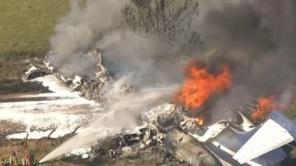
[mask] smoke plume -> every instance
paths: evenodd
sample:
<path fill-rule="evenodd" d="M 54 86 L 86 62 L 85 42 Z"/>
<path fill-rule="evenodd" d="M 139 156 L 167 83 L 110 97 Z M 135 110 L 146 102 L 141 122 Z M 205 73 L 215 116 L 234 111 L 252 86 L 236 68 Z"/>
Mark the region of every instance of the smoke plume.
<path fill-rule="evenodd" d="M 49 57 L 51 62 L 56 66 L 61 67 L 67 63 L 69 59 L 75 59 L 81 54 L 88 50 L 100 37 L 100 36 L 116 27 L 121 24 L 121 16 L 120 11 L 124 1 L 119 2 L 114 0 L 101 0 L 99 1 L 95 0 L 91 0 L 83 1 L 79 0 L 77 1 L 71 1 L 71 10 L 69 14 L 62 18 L 58 24 L 55 29 L 55 35 L 51 37 L 50 42 L 51 46 L 53 50 L 57 51 L 57 55 Z"/>
<path fill-rule="evenodd" d="M 201 35 L 207 46 L 207 47 L 216 49 L 216 53 L 207 58 L 210 64 L 214 65 L 224 63 L 231 65 L 233 77 L 234 85 L 231 92 L 216 104 L 215 110 L 220 110 L 221 114 L 226 111 L 237 107 L 243 104 L 248 103 L 258 95 L 280 95 L 286 91 L 295 81 L 295 69 L 296 51 L 295 47 L 296 33 L 296 2 L 293 0 L 284 0 L 280 1 L 274 0 L 228 0 L 224 1 L 216 0 L 208 0 L 200 2 L 200 14 L 197 20 L 195 20 L 195 28 Z"/>
<path fill-rule="evenodd" d="M 122 16 L 122 8 L 130 1 L 106 0 L 86 0 L 84 4 L 83 1 L 71 1 L 71 10 L 69 14 L 61 19 L 55 30 L 55 35 L 50 39 L 51 47 L 58 53 L 49 57 L 49 61 L 60 70 L 70 76 L 77 73 L 84 74 L 88 72 L 88 68 L 93 65 L 94 60 L 81 58 L 86 51 L 93 47 L 97 47 L 102 48 L 103 64 L 107 69 L 111 71 L 117 80 L 105 89 L 107 98 L 111 99 L 111 103 L 106 103 L 105 111 L 91 119 L 89 124 L 84 128 L 79 130 L 79 134 L 70 139 L 55 150 L 43 158 L 41 162 L 54 159 L 75 149 L 96 143 L 98 139 L 120 131 L 124 128 L 133 127 L 138 123 L 136 122 L 140 112 L 145 110 L 161 102 L 169 102 L 176 89 L 174 85 L 181 80 L 183 63 L 185 63 L 184 58 L 178 55 L 181 48 L 181 44 L 172 44 L 165 40 L 161 40 L 161 38 L 155 34 L 149 34 L 142 32 L 137 32 L 133 30 L 126 25 Z M 141 90 L 126 96 L 119 96 L 120 87 L 126 83 L 130 83 L 137 86 Z"/>
<path fill-rule="evenodd" d="M 176 20 L 168 20 L 169 23 L 165 22 L 162 24 L 172 27 L 178 27 L 178 32 L 174 32 L 175 37 L 173 43 L 165 39 L 158 33 L 147 33 L 143 31 L 135 31 L 127 24 L 123 14 L 123 10 L 125 6 L 137 2 L 126 0 L 122 1 L 112 0 L 88 0 L 86 1 L 71 1 L 71 10 L 69 14 L 61 19 L 55 30 L 55 35 L 51 37 L 50 42 L 52 49 L 58 53 L 49 57 L 50 62 L 61 71 L 71 77 L 75 74 L 87 74 L 89 67 L 93 65 L 94 59 L 82 57 L 81 55 L 91 48 L 98 47 L 103 49 L 103 60 L 106 67 L 119 77 L 123 75 L 133 75 L 132 81 L 140 85 L 160 83 L 165 84 L 180 81 L 182 74 L 181 70 L 185 60 L 180 56 L 180 50 L 185 47 L 184 44 L 185 37 L 190 38 L 190 34 L 183 30 L 186 25 L 187 28 L 194 18 L 188 16 L 191 12 L 194 16 L 196 12 L 189 9 L 182 12 L 180 16 L 171 14 Z M 177 2 L 186 4 L 188 0 L 182 0 Z M 166 12 L 174 10 L 169 8 Z M 158 0 L 154 1 L 158 4 Z"/>
<path fill-rule="evenodd" d="M 279 100 L 287 103 L 290 95 L 288 88 L 295 83 L 296 61 L 296 0 L 200 0 L 198 17 L 192 17 L 192 29 L 201 35 L 206 47 L 215 53 L 200 55 L 195 55 L 206 60 L 210 66 L 217 66 L 217 64 L 226 64 L 230 66 L 233 77 L 233 86 L 227 94 L 219 98 L 211 107 L 215 112 L 213 119 L 219 119 L 231 112 L 230 110 L 238 107 L 243 104 L 249 103 L 259 95 L 272 95 L 285 96 Z M 87 0 L 82 8 L 79 1 L 72 1 L 71 12 L 65 17 L 61 19 L 55 30 L 56 34 L 50 40 L 53 49 L 59 53 L 55 56 L 51 56 L 50 60 L 54 65 L 71 73 L 80 72 L 84 73 L 92 60 L 81 61 L 80 55 L 90 48 L 95 46 L 102 47 L 104 62 L 108 68 L 118 76 L 129 75 L 129 81 L 139 86 L 151 86 L 155 88 L 161 84 L 168 86 L 180 81 L 182 76 L 182 67 L 188 56 L 176 56 L 182 54 L 180 51 L 182 46 L 169 43 L 158 38 L 154 35 L 149 35 L 134 31 L 126 27 L 120 11 L 127 1 L 109 0 Z M 91 123 L 89 128 L 103 128 L 107 125 L 109 130 L 118 129 L 130 122 L 136 116 L 135 112 L 140 111 L 144 108 L 143 103 L 154 103 L 163 95 L 149 96 L 155 92 L 164 92 L 154 88 L 153 92 L 132 95 L 130 100 L 120 100 L 108 110 L 114 110 L 103 116 L 107 119 L 97 118 L 100 120 Z M 73 149 L 76 141 L 85 139 L 79 135 L 60 147 L 66 146 L 71 148 L 59 148 L 57 153 L 51 156 L 58 156 Z M 119 114 L 123 122 L 110 127 L 107 122 L 114 122 Z M 96 132 L 86 132 L 93 136 L 97 136 Z M 132 99 L 143 98 L 143 100 L 132 100 Z M 122 109 L 126 106 L 131 108 Z M 85 144 L 90 143 L 86 140 Z"/>

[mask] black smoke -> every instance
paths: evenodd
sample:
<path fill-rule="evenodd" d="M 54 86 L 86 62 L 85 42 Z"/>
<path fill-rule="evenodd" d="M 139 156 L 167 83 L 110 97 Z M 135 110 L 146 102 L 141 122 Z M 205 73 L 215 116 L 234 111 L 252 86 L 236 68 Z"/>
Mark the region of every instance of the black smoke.
<path fill-rule="evenodd" d="M 242 104 L 246 104 L 256 97 L 273 95 L 280 96 L 287 92 L 287 89 L 291 88 L 295 82 L 296 70 L 296 10 L 296 1 L 292 0 L 212 0 L 201 1 L 199 18 L 195 21 L 195 28 L 203 37 L 206 44 L 209 49 L 215 49 L 216 52 L 208 57 L 209 64 L 214 65 L 224 63 L 231 65 L 233 77 L 233 87 L 229 94 L 216 104 L 216 109 L 223 110 L 221 112 L 235 108 Z"/>

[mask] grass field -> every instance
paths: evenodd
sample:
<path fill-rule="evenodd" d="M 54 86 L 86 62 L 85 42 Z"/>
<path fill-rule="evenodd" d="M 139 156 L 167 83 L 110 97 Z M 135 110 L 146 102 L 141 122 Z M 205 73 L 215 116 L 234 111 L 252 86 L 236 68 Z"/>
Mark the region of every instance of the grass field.
<path fill-rule="evenodd" d="M 41 56 L 49 48 L 49 37 L 53 34 L 55 25 L 57 24 L 59 18 L 69 11 L 69 0 L 0 0 L 0 79 L 4 78 L 9 79 L 18 77 L 23 72 L 24 66 L 23 62 L 27 57 Z"/>
<path fill-rule="evenodd" d="M 21 52 L 38 52 L 48 48 L 48 39 L 53 33 L 54 28 L 57 22 L 59 17 L 63 15 L 68 11 L 69 7 L 69 0 L 0 0 L 0 53 Z"/>

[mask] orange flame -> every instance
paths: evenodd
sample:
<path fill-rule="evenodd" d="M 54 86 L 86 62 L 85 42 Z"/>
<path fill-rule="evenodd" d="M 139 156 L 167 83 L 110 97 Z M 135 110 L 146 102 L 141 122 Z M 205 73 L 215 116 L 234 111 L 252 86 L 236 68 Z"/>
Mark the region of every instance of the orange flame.
<path fill-rule="evenodd" d="M 228 66 L 224 65 L 220 66 L 220 72 L 216 74 L 211 73 L 207 70 L 206 66 L 201 63 L 201 62 L 197 60 L 192 60 L 188 65 L 186 69 L 186 79 L 183 84 L 180 91 L 177 94 L 175 100 L 177 103 L 191 110 L 197 109 L 203 106 L 210 98 L 214 94 L 219 92 L 219 93 L 223 92 L 228 89 L 231 85 L 231 75 Z"/>
<path fill-rule="evenodd" d="M 204 125 L 204 119 L 202 117 L 199 117 L 195 118 L 195 120 L 198 126 L 199 124 L 200 126 Z"/>
<path fill-rule="evenodd" d="M 257 106 L 255 111 L 250 114 L 252 121 L 256 122 L 264 120 L 267 115 L 272 111 L 275 106 L 274 102 L 272 97 L 259 97 L 257 100 Z"/>

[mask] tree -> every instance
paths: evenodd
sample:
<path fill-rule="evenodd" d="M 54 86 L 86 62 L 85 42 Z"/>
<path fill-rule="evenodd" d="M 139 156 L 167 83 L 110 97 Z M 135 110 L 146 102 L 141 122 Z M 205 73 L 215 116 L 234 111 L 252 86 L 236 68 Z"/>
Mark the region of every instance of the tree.
<path fill-rule="evenodd" d="M 199 34 L 192 29 L 192 23 L 194 19 L 198 17 L 198 2 L 195 0 L 131 0 L 131 2 L 126 5 L 122 11 L 123 15 L 129 27 L 133 30 L 137 32 L 154 35 L 160 38 L 160 39 L 179 46 L 185 50 L 190 51 L 195 49 L 202 44 Z"/>

